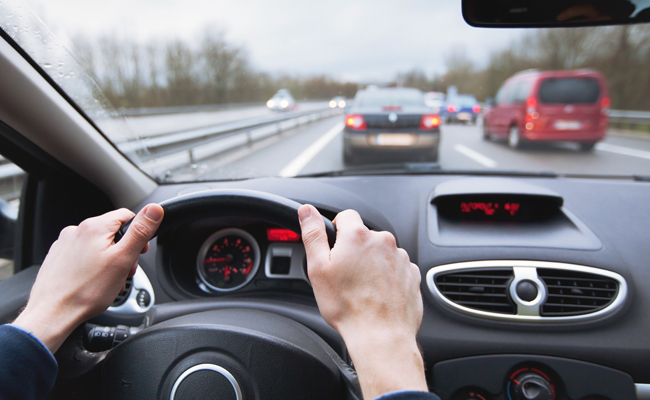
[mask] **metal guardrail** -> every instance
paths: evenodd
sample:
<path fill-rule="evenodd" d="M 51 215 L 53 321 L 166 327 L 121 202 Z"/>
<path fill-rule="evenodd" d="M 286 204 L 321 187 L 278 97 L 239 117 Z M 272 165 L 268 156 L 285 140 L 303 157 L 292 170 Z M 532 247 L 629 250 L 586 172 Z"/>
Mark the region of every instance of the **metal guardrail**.
<path fill-rule="evenodd" d="M 122 108 L 118 109 L 119 114 L 123 116 L 129 117 L 153 115 L 173 114 L 212 111 L 218 111 L 228 109 L 232 109 L 252 107 L 265 105 L 265 102 L 252 102 L 250 103 L 218 104 L 194 106 L 157 107 L 150 107 L 131 109 L 126 109 Z"/>
<path fill-rule="evenodd" d="M 251 146 L 256 142 L 303 124 L 308 123 L 341 113 L 338 109 L 324 108 L 310 111 L 296 112 L 289 112 L 285 114 L 233 122 L 152 137 L 130 142 L 117 143 L 117 147 L 125 154 L 139 160 L 138 166 L 150 175 L 162 178 L 171 174 L 175 169 L 196 164 L 197 162 L 240 147 Z"/>
<path fill-rule="evenodd" d="M 610 110 L 608 114 L 610 124 L 631 125 L 650 125 L 650 112 L 642 111 L 632 111 Z"/>

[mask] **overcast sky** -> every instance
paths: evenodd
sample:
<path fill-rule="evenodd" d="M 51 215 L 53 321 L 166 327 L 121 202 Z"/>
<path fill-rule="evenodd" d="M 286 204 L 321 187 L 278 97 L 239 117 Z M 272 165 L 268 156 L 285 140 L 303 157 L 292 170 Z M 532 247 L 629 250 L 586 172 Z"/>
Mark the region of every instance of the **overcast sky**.
<path fill-rule="evenodd" d="M 359 81 L 386 80 L 393 78 L 396 72 L 419 68 L 429 73 L 445 71 L 444 56 L 455 48 L 462 48 L 478 65 L 484 65 L 491 51 L 507 47 L 514 39 L 522 34 L 522 30 L 488 29 L 471 28 L 462 20 L 459 0 L 334 0 L 330 1 L 306 0 L 181 0 L 113 0 L 105 1 L 83 0 L 25 0 L 64 42 L 71 36 L 77 34 L 93 37 L 108 34 L 131 38 L 144 42 L 154 39 L 181 38 L 188 41 L 197 40 L 206 26 L 213 26 L 224 31 L 228 40 L 245 48 L 254 67 L 267 72 L 308 75 L 324 73 L 336 78 Z"/>

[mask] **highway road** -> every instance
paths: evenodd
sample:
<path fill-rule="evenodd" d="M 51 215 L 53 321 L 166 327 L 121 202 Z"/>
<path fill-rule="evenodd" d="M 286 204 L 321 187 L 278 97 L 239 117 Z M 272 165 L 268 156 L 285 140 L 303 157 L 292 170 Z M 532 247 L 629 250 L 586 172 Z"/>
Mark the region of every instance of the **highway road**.
<path fill-rule="evenodd" d="M 568 143 L 544 144 L 531 145 L 521 150 L 513 150 L 504 142 L 483 140 L 480 126 L 468 125 L 442 125 L 441 130 L 440 166 L 444 170 L 509 170 L 539 172 L 545 171 L 563 174 L 594 175 L 650 175 L 650 140 L 610 135 L 591 152 L 581 152 L 576 144 Z M 346 169 L 342 159 L 342 138 L 343 116 L 336 116 L 291 130 L 257 143 L 250 147 L 234 150 L 175 172 L 171 181 L 200 180 L 214 180 L 267 176 L 293 176 Z"/>

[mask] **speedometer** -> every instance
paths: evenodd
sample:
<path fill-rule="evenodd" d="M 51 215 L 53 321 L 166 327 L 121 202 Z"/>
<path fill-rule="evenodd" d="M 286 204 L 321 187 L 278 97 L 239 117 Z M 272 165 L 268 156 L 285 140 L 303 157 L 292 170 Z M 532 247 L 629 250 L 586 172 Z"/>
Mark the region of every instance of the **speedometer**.
<path fill-rule="evenodd" d="M 218 291 L 232 291 L 240 288 L 250 282 L 257 272 L 260 261 L 260 251 L 256 240 L 248 233 L 240 229 L 230 228 L 216 232 L 206 239 L 199 252 L 197 260 L 197 271 L 202 282 L 211 289 Z"/>

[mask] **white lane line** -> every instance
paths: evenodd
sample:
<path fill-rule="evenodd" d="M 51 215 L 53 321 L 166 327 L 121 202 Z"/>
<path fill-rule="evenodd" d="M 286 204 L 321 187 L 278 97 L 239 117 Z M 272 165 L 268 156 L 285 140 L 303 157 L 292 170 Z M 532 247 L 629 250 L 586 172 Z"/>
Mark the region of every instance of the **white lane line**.
<path fill-rule="evenodd" d="M 613 145 L 606 143 L 598 143 L 595 147 L 597 150 L 624 155 L 641 158 L 650 160 L 650 152 L 630 148 L 621 146 Z"/>
<path fill-rule="evenodd" d="M 490 168 L 494 168 L 497 166 L 497 162 L 468 147 L 464 145 L 459 144 L 454 145 L 454 150 L 468 157 L 486 167 Z"/>
<path fill-rule="evenodd" d="M 323 148 L 337 136 L 340 134 L 345 124 L 342 122 L 336 125 L 328 131 L 279 172 L 279 176 L 284 177 L 293 177 L 299 174 L 299 173 Z"/>

